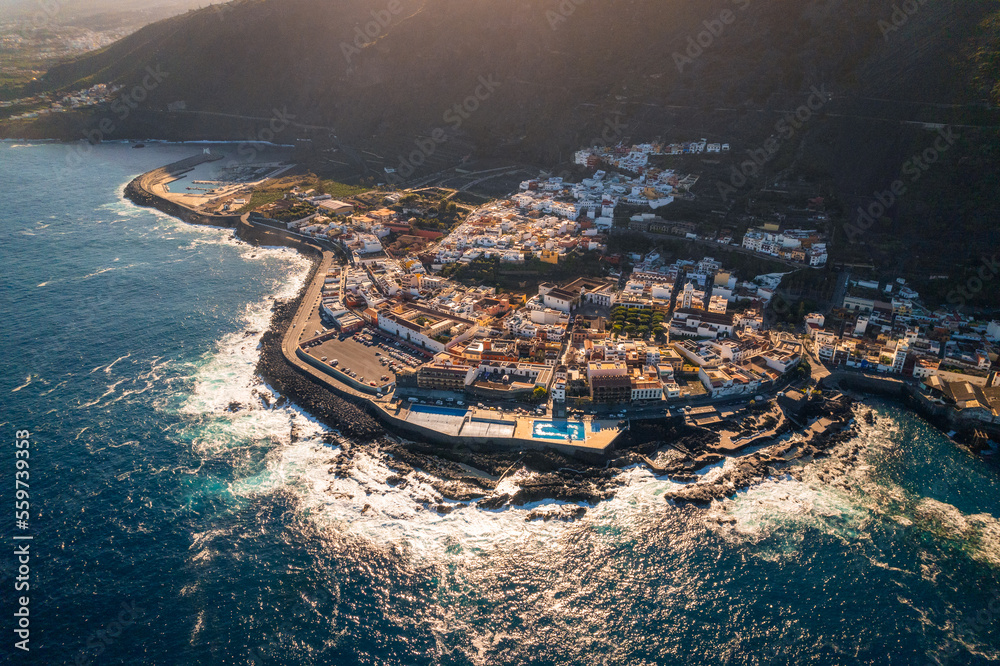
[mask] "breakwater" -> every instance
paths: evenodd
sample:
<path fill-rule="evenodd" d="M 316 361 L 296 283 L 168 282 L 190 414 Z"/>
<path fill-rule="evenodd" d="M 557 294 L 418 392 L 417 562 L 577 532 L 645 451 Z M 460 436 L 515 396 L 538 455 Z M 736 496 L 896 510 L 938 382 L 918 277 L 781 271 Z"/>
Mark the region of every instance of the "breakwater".
<path fill-rule="evenodd" d="M 222 159 L 222 155 L 211 155 L 199 154 L 140 175 L 129 182 L 125 189 L 124 196 L 137 205 L 154 208 L 191 224 L 233 228 L 241 221 L 239 215 L 220 215 L 204 213 L 170 200 L 154 192 L 153 187 L 166 180 L 176 178 L 204 162 Z"/>
<path fill-rule="evenodd" d="M 237 215 L 228 216 L 204 214 L 177 203 L 153 191 L 153 187 L 164 180 L 178 176 L 203 163 L 221 157 L 199 154 L 135 177 L 125 188 L 124 196 L 137 205 L 155 208 L 160 211 L 192 224 L 232 228 L 238 238 L 253 245 L 291 247 L 313 260 L 313 266 L 308 277 L 296 298 L 276 304 L 270 326 L 261 339 L 261 351 L 257 366 L 257 373 L 285 398 L 300 406 L 325 425 L 359 440 L 369 440 L 382 434 L 385 430 L 364 409 L 316 382 L 313 378 L 301 372 L 283 356 L 282 340 L 319 268 L 322 250 L 317 246 L 267 227 L 253 224 Z"/>

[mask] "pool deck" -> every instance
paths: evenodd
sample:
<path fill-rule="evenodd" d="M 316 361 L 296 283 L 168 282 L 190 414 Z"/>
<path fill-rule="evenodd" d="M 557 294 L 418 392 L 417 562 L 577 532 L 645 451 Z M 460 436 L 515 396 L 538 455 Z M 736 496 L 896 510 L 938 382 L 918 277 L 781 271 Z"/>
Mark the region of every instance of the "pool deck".
<path fill-rule="evenodd" d="M 459 409 L 451 408 L 449 412 L 441 413 L 448 409 L 431 405 L 412 405 L 408 403 L 394 403 L 384 400 L 375 402 L 385 416 L 398 425 L 410 427 L 424 434 L 435 434 L 448 441 L 518 447 L 541 448 L 552 448 L 566 451 L 593 454 L 603 454 L 610 450 L 615 441 L 625 430 L 624 424 L 619 420 L 573 421 L 583 427 L 585 439 L 562 439 L 535 436 L 535 422 L 550 423 L 558 419 L 529 417 L 470 407 L 460 416 Z"/>
<path fill-rule="evenodd" d="M 595 452 L 603 452 L 609 449 L 613 443 L 624 430 L 624 426 L 618 421 L 611 420 L 603 421 L 594 421 L 586 420 L 581 422 L 584 428 L 584 440 L 563 440 L 534 436 L 534 425 L 536 421 L 547 423 L 554 422 L 551 418 L 538 419 L 520 416 L 517 420 L 517 426 L 514 435 L 515 439 L 531 440 L 543 443 L 558 444 Z M 591 423 L 597 424 L 599 431 L 593 433 Z"/>

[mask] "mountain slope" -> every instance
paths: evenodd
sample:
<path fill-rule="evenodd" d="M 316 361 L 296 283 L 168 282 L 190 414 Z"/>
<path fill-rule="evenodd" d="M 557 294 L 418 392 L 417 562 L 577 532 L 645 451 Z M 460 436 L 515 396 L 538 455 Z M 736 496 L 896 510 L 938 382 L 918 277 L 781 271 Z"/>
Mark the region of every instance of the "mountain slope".
<path fill-rule="evenodd" d="M 734 144 L 736 165 L 776 134 L 776 124 L 820 90 L 822 103 L 768 161 L 757 181 L 805 177 L 832 187 L 849 223 L 857 205 L 866 205 L 897 178 L 909 158 L 926 149 L 935 136 L 921 122 L 959 126 L 960 141 L 865 237 L 862 249 L 839 236 L 846 255 L 884 252 L 878 260 L 944 263 L 975 259 L 976 245 L 1000 245 L 990 217 L 998 213 L 994 192 L 998 155 L 1000 2 L 936 0 L 907 15 L 891 0 L 860 3 L 843 0 L 502 0 L 239 0 L 156 23 L 104 50 L 51 70 L 39 86 L 70 90 L 101 81 L 138 86 L 151 69 L 168 73 L 115 128 L 115 137 L 312 139 L 316 145 L 331 141 L 366 169 L 394 166 L 423 142 L 433 148 L 427 169 L 438 169 L 470 152 L 546 165 L 567 161 L 573 150 L 596 140 L 705 137 Z M 8 135 L 80 133 L 48 122 L 31 127 L 0 127 Z M 444 146 L 425 143 L 435 128 L 450 138 Z M 935 250 L 942 238 L 954 243 L 943 260 Z M 706 182 L 699 195 L 713 197 L 718 184 Z M 82 121 L 92 125 L 109 112 L 103 110 Z M 291 114 L 292 125 L 273 121 Z M 899 254 L 898 242 L 915 251 Z"/>

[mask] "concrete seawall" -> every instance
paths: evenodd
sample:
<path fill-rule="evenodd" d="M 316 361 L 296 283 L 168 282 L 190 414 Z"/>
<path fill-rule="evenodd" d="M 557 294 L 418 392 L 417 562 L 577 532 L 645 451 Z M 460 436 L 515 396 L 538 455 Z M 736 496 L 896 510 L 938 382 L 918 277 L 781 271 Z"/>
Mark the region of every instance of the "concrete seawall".
<path fill-rule="evenodd" d="M 897 398 L 904 398 L 907 394 L 907 384 L 899 379 L 895 378 L 874 376 L 853 372 L 835 371 L 819 382 L 821 386 L 838 386 L 846 389 L 850 389 Z"/>
<path fill-rule="evenodd" d="M 137 205 L 154 208 L 191 224 L 232 228 L 240 222 L 239 215 L 218 215 L 202 213 L 168 199 L 154 192 L 153 187 L 166 179 L 173 178 L 205 162 L 220 159 L 221 156 L 199 154 L 140 175 L 131 181 L 125 188 L 124 196 Z"/>
<path fill-rule="evenodd" d="M 280 230 L 249 222 L 247 216 L 207 214 L 175 202 L 153 191 L 154 186 L 166 179 L 175 177 L 201 164 L 221 157 L 199 154 L 140 175 L 127 184 L 124 193 L 125 197 L 137 205 L 153 208 L 191 224 L 235 229 L 236 236 L 244 241 L 257 246 L 278 246 L 296 249 L 311 257 L 319 257 L 322 253 L 322 248 L 289 234 L 283 234 Z"/>

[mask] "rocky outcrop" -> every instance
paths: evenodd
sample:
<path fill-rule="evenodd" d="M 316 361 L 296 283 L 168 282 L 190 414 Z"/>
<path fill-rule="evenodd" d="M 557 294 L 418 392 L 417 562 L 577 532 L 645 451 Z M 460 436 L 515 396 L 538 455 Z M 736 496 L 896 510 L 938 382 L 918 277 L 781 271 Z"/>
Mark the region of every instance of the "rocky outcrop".
<path fill-rule="evenodd" d="M 827 418 L 833 419 L 825 431 L 817 433 L 806 431 L 811 435 L 799 441 L 779 443 L 747 456 L 734 459 L 719 476 L 710 482 L 700 481 L 665 493 L 666 498 L 680 504 L 708 505 L 714 500 L 732 496 L 736 492 L 747 488 L 766 479 L 788 471 L 796 464 L 826 456 L 832 448 L 854 437 L 852 401 L 843 399 L 836 402 L 828 401 Z M 684 477 L 675 474 L 671 478 L 676 481 L 692 481 L 698 479 L 697 475 L 689 473 Z"/>

